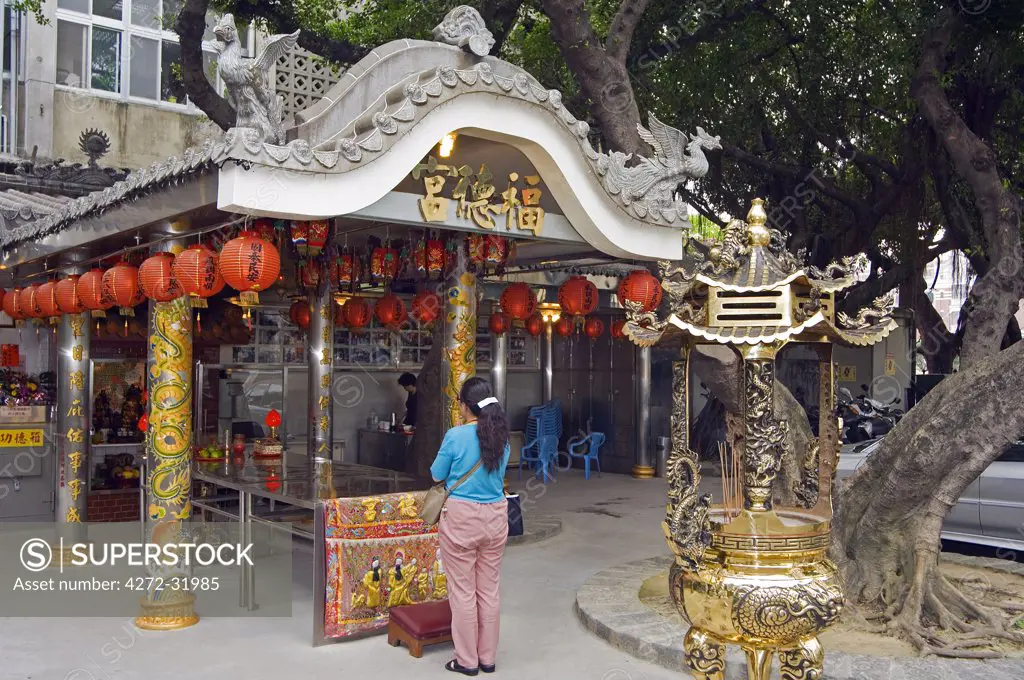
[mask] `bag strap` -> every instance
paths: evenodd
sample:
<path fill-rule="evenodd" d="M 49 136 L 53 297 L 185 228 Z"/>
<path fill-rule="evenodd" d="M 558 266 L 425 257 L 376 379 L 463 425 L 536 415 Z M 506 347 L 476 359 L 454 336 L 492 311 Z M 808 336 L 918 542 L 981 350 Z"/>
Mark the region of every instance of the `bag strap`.
<path fill-rule="evenodd" d="M 470 470 L 457 480 L 451 488 L 446 491 L 449 495 L 471 476 L 479 469 L 482 463 L 482 458 L 477 461 L 477 462 Z"/>

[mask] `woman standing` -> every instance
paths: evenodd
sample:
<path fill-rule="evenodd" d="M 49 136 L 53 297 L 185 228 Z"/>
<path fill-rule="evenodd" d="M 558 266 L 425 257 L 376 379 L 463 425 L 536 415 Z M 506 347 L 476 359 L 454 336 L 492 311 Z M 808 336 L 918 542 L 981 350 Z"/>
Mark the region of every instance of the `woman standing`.
<path fill-rule="evenodd" d="M 445 665 L 446 670 L 474 676 L 481 670 L 486 673 L 494 672 L 499 632 L 499 586 L 500 564 L 508 533 L 507 507 L 503 490 L 505 470 L 509 457 L 508 426 L 505 414 L 486 380 L 474 377 L 465 382 L 460 392 L 460 412 L 466 424 L 449 429 L 430 471 L 436 483 L 444 480 L 448 489 L 480 462 L 480 467 L 452 492 L 442 512 L 439 527 L 441 558 L 446 573 L 456 658 Z"/>

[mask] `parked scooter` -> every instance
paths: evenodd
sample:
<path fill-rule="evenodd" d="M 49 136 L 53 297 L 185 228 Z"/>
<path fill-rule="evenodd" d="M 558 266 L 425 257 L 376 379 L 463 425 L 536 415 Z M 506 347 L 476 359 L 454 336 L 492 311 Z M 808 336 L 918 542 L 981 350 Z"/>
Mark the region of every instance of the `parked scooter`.
<path fill-rule="evenodd" d="M 895 407 L 901 401 L 897 397 L 887 404 L 870 398 L 864 395 L 855 398 L 847 387 L 839 388 L 837 411 L 838 417 L 842 419 L 842 427 L 843 441 L 847 443 L 861 442 L 881 437 L 890 432 L 903 415 L 903 411 Z M 867 390 L 867 386 L 861 385 L 863 389 Z"/>

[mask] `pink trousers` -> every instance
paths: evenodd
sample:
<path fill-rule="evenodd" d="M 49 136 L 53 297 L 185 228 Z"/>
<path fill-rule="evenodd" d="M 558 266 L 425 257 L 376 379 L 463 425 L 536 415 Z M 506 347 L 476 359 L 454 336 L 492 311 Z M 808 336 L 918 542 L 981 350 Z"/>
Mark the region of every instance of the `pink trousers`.
<path fill-rule="evenodd" d="M 457 662 L 463 667 L 474 668 L 495 663 L 499 633 L 499 588 L 500 564 L 508 533 L 507 505 L 504 500 L 491 504 L 483 504 L 450 498 L 446 503 L 439 525 L 439 537 L 442 565 L 447 575 L 448 596 L 452 615 L 452 632 Z"/>

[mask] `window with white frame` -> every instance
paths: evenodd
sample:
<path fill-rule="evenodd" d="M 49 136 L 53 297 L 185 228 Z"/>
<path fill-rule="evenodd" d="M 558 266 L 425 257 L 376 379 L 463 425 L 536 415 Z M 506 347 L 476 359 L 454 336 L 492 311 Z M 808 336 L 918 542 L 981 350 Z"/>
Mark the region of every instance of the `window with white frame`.
<path fill-rule="evenodd" d="M 178 36 L 170 29 L 185 0 L 57 0 L 57 32 L 56 83 L 60 85 L 114 94 L 123 99 L 134 99 L 187 104 L 182 78 L 181 53 Z M 218 90 L 223 90 L 217 82 L 216 67 L 217 52 L 204 44 L 214 40 L 213 28 L 219 18 L 210 13 L 204 38 L 203 64 L 206 75 Z M 251 55 L 252 32 L 245 24 L 237 28 Z"/>

